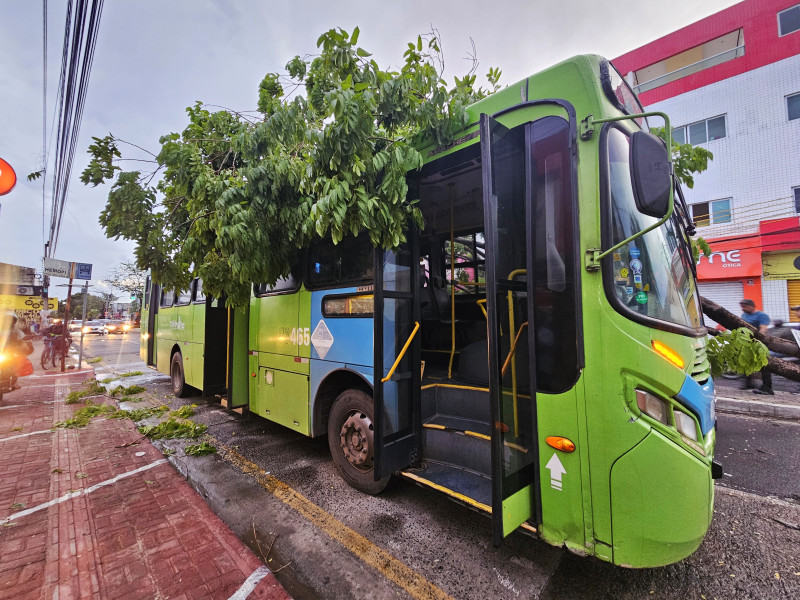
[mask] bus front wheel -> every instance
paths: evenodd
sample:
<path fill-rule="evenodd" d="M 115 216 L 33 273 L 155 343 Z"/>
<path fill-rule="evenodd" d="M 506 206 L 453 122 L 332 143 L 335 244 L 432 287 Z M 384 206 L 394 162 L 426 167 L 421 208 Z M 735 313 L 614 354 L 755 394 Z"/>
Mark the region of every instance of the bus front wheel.
<path fill-rule="evenodd" d="M 365 391 L 351 389 L 341 393 L 334 402 L 328 421 L 328 436 L 329 446 L 334 463 L 342 478 L 352 487 L 369 494 L 377 494 L 385 488 L 390 476 L 374 481 L 374 445 L 373 400 Z"/>
<path fill-rule="evenodd" d="M 187 388 L 185 381 L 182 353 L 176 351 L 172 358 L 170 372 L 173 392 L 176 397 L 180 398 L 186 396 Z"/>

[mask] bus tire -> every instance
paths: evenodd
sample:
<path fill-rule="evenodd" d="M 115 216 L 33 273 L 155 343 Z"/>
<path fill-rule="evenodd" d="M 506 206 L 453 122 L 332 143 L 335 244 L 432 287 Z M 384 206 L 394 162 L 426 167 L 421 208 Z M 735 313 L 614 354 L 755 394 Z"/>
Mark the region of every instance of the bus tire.
<path fill-rule="evenodd" d="M 350 389 L 341 393 L 333 404 L 328 422 L 328 436 L 329 448 L 335 465 L 342 478 L 351 486 L 363 492 L 373 495 L 380 493 L 388 483 L 390 476 L 374 481 L 374 454 L 373 399 L 362 390 Z"/>
<path fill-rule="evenodd" d="M 175 352 L 171 360 L 170 371 L 172 390 L 175 396 L 179 398 L 185 397 L 187 394 L 188 387 L 185 382 L 184 368 L 183 364 L 182 355 L 179 351 Z"/>

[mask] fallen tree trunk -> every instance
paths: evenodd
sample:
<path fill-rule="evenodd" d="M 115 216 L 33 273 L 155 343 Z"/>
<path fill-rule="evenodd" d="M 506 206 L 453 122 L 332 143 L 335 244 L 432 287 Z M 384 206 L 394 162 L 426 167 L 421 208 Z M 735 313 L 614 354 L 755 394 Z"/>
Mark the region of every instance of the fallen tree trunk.
<path fill-rule="evenodd" d="M 712 301 L 701 297 L 701 304 L 704 313 L 725 328 L 731 330 L 739 328 L 746 328 L 753 332 L 753 337 L 764 344 L 770 351 L 787 356 L 800 358 L 800 348 L 796 342 L 767 335 L 762 333 L 739 317 L 728 311 Z M 770 355 L 766 370 L 791 380 L 800 381 L 800 364 Z M 718 331 L 709 328 L 709 334 L 718 335 Z"/>

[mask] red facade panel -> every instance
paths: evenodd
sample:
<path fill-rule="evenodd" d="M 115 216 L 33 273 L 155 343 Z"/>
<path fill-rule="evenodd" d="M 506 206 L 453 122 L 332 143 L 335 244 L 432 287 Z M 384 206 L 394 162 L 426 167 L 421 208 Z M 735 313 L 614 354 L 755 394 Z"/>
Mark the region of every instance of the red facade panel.
<path fill-rule="evenodd" d="M 777 13 L 797 4 L 799 0 L 746 0 L 612 60 L 619 72 L 624 76 L 628 73 L 648 66 L 741 28 L 744 30 L 745 55 L 735 59 L 682 78 L 641 94 L 640 99 L 645 106 L 703 87 L 742 73 L 800 54 L 800 31 L 779 37 Z"/>

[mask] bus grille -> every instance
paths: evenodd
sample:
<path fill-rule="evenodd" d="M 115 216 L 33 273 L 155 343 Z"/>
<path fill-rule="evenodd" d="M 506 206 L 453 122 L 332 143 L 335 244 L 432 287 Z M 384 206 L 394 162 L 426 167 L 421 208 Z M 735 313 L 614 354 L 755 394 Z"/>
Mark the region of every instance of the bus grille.
<path fill-rule="evenodd" d="M 695 345 L 694 361 L 692 365 L 690 374 L 693 379 L 701 385 L 706 383 L 710 375 L 710 364 L 707 357 L 706 340 L 704 337 L 698 339 Z"/>

